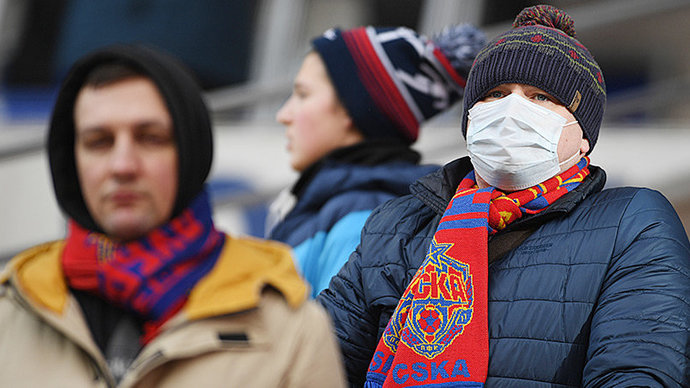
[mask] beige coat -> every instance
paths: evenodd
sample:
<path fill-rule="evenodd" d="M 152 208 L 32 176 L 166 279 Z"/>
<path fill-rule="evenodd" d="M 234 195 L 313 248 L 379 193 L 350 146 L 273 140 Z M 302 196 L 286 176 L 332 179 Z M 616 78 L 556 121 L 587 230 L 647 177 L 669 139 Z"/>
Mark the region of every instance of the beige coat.
<path fill-rule="evenodd" d="M 120 383 L 119 387 L 338 387 L 344 385 L 341 362 L 328 317 L 315 303 L 305 300 L 307 289 L 295 270 L 287 248 L 275 243 L 228 237 L 224 250 L 212 271 L 197 284 L 183 310 L 164 325 L 162 333 L 143 348 Z M 111 387 L 115 385 L 103 355 L 93 340 L 79 305 L 66 286 L 61 270 L 60 259 L 64 242 L 54 242 L 33 248 L 14 258 L 0 276 L 0 385 L 11 387 Z"/>

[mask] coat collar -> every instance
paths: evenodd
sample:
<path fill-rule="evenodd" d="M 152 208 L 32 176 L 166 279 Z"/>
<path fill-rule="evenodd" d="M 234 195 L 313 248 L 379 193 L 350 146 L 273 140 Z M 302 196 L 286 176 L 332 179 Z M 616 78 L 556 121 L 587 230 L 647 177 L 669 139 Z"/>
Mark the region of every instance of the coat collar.
<path fill-rule="evenodd" d="M 228 237 L 220 258 L 210 273 L 196 284 L 182 312 L 190 319 L 200 319 L 205 317 L 222 315 L 251 309 L 258 306 L 263 289 L 268 286 L 280 292 L 291 307 L 296 308 L 307 299 L 308 287 L 296 271 L 289 247 L 280 243 L 249 238 L 233 239 Z"/>
<path fill-rule="evenodd" d="M 68 298 L 68 291 L 62 271 L 60 259 L 64 246 L 64 241 L 57 241 L 39 245 L 23 252 L 10 261 L 0 277 L 0 284 L 11 280 L 27 298 L 31 302 L 57 313 L 62 313 Z"/>

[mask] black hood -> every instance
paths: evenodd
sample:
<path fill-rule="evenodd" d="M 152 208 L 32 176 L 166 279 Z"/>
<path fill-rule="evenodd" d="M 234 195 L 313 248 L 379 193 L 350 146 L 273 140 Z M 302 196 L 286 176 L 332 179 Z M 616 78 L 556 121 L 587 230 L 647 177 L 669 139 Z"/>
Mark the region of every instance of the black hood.
<path fill-rule="evenodd" d="M 122 63 L 139 70 L 155 83 L 165 102 L 173 122 L 175 138 L 178 150 L 178 189 L 172 217 L 179 215 L 201 191 L 210 170 L 213 156 L 213 144 L 211 124 L 207 108 L 202 98 L 201 90 L 189 71 L 174 59 L 160 52 L 142 46 L 118 45 L 98 50 L 78 60 L 73 66 L 61 86 L 52 115 L 49 129 L 47 147 L 53 184 L 58 204 L 66 214 L 87 229 L 102 232 L 89 213 L 82 195 L 78 178 L 74 152 L 75 134 L 73 110 L 76 98 L 88 75 L 96 66 L 111 63 Z"/>

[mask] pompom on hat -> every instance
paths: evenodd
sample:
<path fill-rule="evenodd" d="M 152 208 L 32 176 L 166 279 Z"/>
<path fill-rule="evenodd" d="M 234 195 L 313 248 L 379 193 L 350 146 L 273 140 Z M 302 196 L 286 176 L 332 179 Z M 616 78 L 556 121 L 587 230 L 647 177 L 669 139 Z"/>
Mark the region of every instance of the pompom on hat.
<path fill-rule="evenodd" d="M 538 5 L 523 9 L 518 15 L 513 23 L 513 29 L 500 35 L 485 46 L 478 54 L 468 76 L 465 94 L 462 122 L 463 135 L 466 135 L 468 110 L 496 86 L 507 83 L 517 83 L 535 86 L 550 94 L 566 107 L 578 121 L 590 146 L 590 153 L 596 143 L 606 104 L 606 88 L 601 69 L 591 54 L 576 38 L 573 20 L 563 11 L 548 5 Z"/>
<path fill-rule="evenodd" d="M 418 138 L 420 124 L 437 114 L 449 108 L 462 97 L 468 71 L 476 54 L 485 42 L 484 34 L 472 26 L 460 25 L 445 29 L 437 36 L 430 40 L 405 27 L 361 27 L 349 30 L 331 29 L 312 41 L 313 48 L 321 57 L 340 100 L 356 126 L 367 139 L 397 139 L 409 144 Z"/>

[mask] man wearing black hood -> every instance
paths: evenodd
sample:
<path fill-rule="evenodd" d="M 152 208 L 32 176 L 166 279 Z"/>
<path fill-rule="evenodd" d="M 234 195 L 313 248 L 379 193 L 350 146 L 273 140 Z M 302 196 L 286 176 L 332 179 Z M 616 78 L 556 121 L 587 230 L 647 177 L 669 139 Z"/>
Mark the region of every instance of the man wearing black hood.
<path fill-rule="evenodd" d="M 0 377 L 11 386 L 138 386 L 341 386 L 342 371 L 328 318 L 314 303 L 306 301 L 307 287 L 295 270 L 288 248 L 273 242 L 232 238 L 214 228 L 209 199 L 204 184 L 211 168 L 213 146 L 210 120 L 198 86 L 182 66 L 164 54 L 139 46 L 112 46 L 87 55 L 73 66 L 58 95 L 49 129 L 48 152 L 57 202 L 69 218 L 67 238 L 28 249 L 13 259 L 0 275 Z"/>

